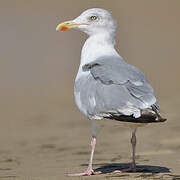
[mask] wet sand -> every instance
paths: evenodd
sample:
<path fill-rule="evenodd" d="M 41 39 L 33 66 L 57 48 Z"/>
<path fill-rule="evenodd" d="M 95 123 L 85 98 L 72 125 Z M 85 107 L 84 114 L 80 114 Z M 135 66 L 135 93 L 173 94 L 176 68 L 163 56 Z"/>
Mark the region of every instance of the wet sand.
<path fill-rule="evenodd" d="M 180 22 L 179 0 L 172 0 L 146 1 L 142 0 L 100 1 L 95 0 L 87 1 L 80 0 L 76 1 L 55 0 L 51 1 L 35 0 L 28 1 L 18 0 L 7 0 L 1 2 L 0 11 L 0 19 L 2 23 L 0 30 L 0 124 L 0 180 L 43 180 L 88 179 L 97 180 L 102 179 L 113 180 L 120 179 L 127 180 L 131 179 L 144 180 L 156 179 L 171 180 L 180 179 L 180 117 L 179 113 L 180 101 L 180 86 L 179 79 L 180 56 L 179 52 L 180 42 Z M 130 129 L 112 121 L 104 121 L 104 126 L 100 131 L 97 138 L 97 145 L 94 160 L 94 169 L 103 171 L 101 175 L 86 177 L 67 177 L 68 173 L 82 172 L 87 168 L 90 152 L 91 128 L 90 122 L 79 112 L 74 102 L 73 91 L 73 82 L 78 68 L 81 48 L 87 36 L 75 30 L 58 34 L 55 30 L 56 25 L 61 21 L 72 19 L 89 7 L 102 7 L 111 10 L 118 23 L 116 47 L 122 56 L 130 63 L 140 68 L 145 74 L 155 90 L 164 117 L 168 119 L 167 123 L 146 126 L 138 129 L 137 134 L 137 173 L 112 174 L 113 170 L 127 168 L 131 160 Z"/>
<path fill-rule="evenodd" d="M 41 110 L 43 114 L 32 112 L 31 118 L 26 120 L 26 112 L 22 105 L 24 100 L 20 100 L 22 104 L 15 108 L 15 111 L 20 108 L 25 114 L 18 118 L 16 116 L 9 121 L 5 120 L 1 122 L 0 131 L 0 140 L 1 144 L 0 153 L 0 179 L 7 180 L 15 179 L 20 180 L 37 180 L 76 179 L 161 179 L 176 179 L 180 178 L 180 161 L 179 157 L 180 151 L 180 127 L 177 109 L 171 108 L 171 102 L 161 102 L 165 104 L 162 111 L 170 113 L 163 113 L 168 119 L 167 123 L 146 126 L 138 129 L 137 134 L 137 152 L 136 156 L 137 162 L 137 173 L 131 173 L 113 174 L 113 170 L 122 169 L 128 167 L 131 160 L 130 129 L 121 126 L 116 122 L 106 120 L 98 135 L 97 144 L 94 161 L 94 168 L 96 171 L 101 170 L 103 174 L 89 177 L 67 177 L 67 173 L 81 172 L 86 169 L 89 157 L 91 132 L 90 122 L 80 114 L 72 102 L 67 99 L 67 105 L 59 103 L 55 103 L 55 97 L 52 96 L 51 106 L 46 109 L 45 104 Z M 30 99 L 27 101 L 36 109 L 38 105 L 33 105 L 34 100 Z M 180 103 L 177 103 L 174 107 L 179 107 Z M 57 109 L 61 106 L 61 112 Z"/>

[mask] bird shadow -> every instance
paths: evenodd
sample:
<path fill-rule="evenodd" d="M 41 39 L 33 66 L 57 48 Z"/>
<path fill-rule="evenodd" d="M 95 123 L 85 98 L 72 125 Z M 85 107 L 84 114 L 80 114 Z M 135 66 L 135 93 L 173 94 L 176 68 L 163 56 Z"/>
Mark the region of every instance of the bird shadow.
<path fill-rule="evenodd" d="M 95 172 L 101 171 L 102 174 L 111 173 L 117 170 L 121 170 L 126 169 L 132 166 L 131 165 L 130 163 L 112 163 L 108 164 L 93 164 L 101 167 L 94 169 Z M 160 166 L 143 165 L 137 165 L 136 168 L 136 172 L 141 173 L 154 173 L 152 174 L 159 173 L 168 173 L 170 172 L 169 168 Z M 82 164 L 82 166 L 85 166 L 85 164 Z"/>

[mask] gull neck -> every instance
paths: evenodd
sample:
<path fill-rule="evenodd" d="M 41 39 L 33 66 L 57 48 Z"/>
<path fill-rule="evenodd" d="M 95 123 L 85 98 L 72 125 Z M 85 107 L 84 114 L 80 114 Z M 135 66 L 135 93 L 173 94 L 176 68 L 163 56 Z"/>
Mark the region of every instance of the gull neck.
<path fill-rule="evenodd" d="M 109 33 L 99 33 L 89 36 L 89 37 L 86 41 L 82 49 L 81 54 L 81 61 L 80 66 L 84 66 L 83 65 L 91 62 L 102 56 L 106 56 L 106 55 L 110 56 L 111 55 L 115 56 L 119 56 L 119 55 L 115 49 L 114 47 L 115 43 L 115 40 L 114 35 L 113 35 Z"/>

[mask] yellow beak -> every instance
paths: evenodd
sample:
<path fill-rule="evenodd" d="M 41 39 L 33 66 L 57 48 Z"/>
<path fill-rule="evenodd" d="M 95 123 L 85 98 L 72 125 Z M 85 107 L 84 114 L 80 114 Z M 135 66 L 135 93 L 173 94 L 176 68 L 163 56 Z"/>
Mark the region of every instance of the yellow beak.
<path fill-rule="evenodd" d="M 56 31 L 64 31 L 69 29 L 72 28 L 79 26 L 79 24 L 77 24 L 72 21 L 66 21 L 61 23 L 56 27 Z"/>

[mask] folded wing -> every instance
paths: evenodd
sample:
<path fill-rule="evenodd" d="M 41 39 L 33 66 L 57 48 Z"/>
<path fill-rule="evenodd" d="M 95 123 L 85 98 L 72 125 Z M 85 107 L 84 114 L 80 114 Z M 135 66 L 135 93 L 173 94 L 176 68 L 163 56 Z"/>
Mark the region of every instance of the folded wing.
<path fill-rule="evenodd" d="M 157 112 L 160 116 L 159 108 L 153 89 L 141 71 L 135 67 L 131 65 L 126 63 L 124 60 L 119 57 L 113 57 L 109 56 L 107 57 L 102 57 L 90 63 L 83 66 L 83 71 L 90 71 L 93 78 L 96 82 L 94 95 L 94 99 L 102 101 L 96 103 L 96 110 L 99 110 L 95 112 L 100 116 L 107 117 L 116 117 L 117 120 L 121 115 L 121 117 L 126 116 L 130 116 L 137 119 L 143 115 L 141 114 L 145 114 L 149 118 L 151 115 L 155 119 Z M 93 90 L 92 85 L 91 90 L 90 95 Z"/>

